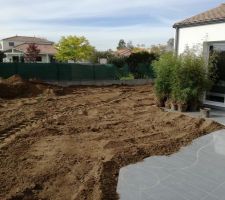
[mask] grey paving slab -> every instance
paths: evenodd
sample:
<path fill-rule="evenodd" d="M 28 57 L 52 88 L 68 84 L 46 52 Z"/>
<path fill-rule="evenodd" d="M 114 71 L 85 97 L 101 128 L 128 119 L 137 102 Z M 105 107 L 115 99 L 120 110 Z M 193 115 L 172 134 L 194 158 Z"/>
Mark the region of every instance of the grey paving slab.
<path fill-rule="evenodd" d="M 154 156 L 146 159 L 142 162 L 125 167 L 120 170 L 119 178 L 117 188 L 121 200 L 198 200 L 225 200 L 225 130 L 221 130 L 202 137 L 196 140 L 190 145 L 181 149 L 179 152 L 169 156 Z"/>
<path fill-rule="evenodd" d="M 203 199 L 201 200 L 224 200 L 224 198 L 222 198 L 220 199 L 215 196 L 211 195 L 209 195 Z"/>
<path fill-rule="evenodd" d="M 224 110 L 212 109 L 211 108 L 210 115 L 209 119 L 213 120 L 224 125 L 225 125 L 225 112 Z M 186 113 L 182 113 L 193 117 L 201 118 L 202 117 L 200 113 L 201 112 L 184 112 Z M 177 111 L 173 111 L 169 109 L 165 109 L 165 111 L 170 112 L 179 112 Z"/>

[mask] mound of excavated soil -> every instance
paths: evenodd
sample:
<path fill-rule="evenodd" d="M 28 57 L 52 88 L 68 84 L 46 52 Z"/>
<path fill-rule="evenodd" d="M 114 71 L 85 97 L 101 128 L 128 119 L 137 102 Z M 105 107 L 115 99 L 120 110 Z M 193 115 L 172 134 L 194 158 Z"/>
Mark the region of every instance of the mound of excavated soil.
<path fill-rule="evenodd" d="M 30 83 L 27 81 L 23 80 L 20 76 L 16 75 L 13 76 L 7 79 L 3 79 L 0 84 L 0 98 L 6 98 L 10 99 L 10 98 L 29 97 L 34 96 L 39 94 L 43 91 L 35 85 Z"/>
<path fill-rule="evenodd" d="M 25 97 L 34 97 L 38 95 L 44 93 L 42 94 L 62 95 L 64 95 L 64 91 L 63 88 L 58 87 L 54 86 L 51 86 L 47 84 L 43 84 L 40 82 L 33 82 L 25 80 L 23 80 L 19 75 L 15 75 L 5 79 L 1 80 L 0 85 L 0 98 L 11 99 Z"/>
<path fill-rule="evenodd" d="M 119 169 L 126 165 L 140 161 L 147 157 L 155 155 L 168 155 L 178 151 L 181 147 L 189 144 L 196 138 L 224 127 L 211 121 L 189 117 L 182 114 L 165 112 L 155 106 L 152 86 L 124 87 L 84 88 L 75 88 L 70 95 L 61 97 L 34 99 L 19 99 L 7 101 L 0 108 L 0 200 L 80 200 L 84 199 L 91 200 L 103 200 L 117 199 L 116 188 Z"/>

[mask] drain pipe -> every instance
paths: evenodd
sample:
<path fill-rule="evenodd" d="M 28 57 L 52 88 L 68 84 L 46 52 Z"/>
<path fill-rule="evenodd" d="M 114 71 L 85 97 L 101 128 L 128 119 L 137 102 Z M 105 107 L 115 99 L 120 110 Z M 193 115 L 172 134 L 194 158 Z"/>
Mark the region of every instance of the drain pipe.
<path fill-rule="evenodd" d="M 178 55 L 179 51 L 178 53 L 179 49 L 179 41 L 180 37 L 179 39 L 180 31 L 179 27 L 176 27 L 176 31 L 175 40 L 175 54 Z"/>

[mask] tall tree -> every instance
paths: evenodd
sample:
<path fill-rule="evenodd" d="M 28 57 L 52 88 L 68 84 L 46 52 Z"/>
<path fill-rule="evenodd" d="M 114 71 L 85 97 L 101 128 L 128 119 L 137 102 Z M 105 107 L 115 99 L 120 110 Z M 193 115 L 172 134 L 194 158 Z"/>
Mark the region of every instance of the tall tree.
<path fill-rule="evenodd" d="M 126 61 L 128 65 L 130 70 L 133 74 L 135 78 L 144 78 L 142 77 L 147 74 L 144 74 L 151 69 L 150 68 L 149 66 L 153 63 L 152 62 L 158 58 L 158 55 L 154 53 L 150 53 L 146 51 L 139 51 L 141 52 L 133 53 L 128 57 L 127 61 Z M 141 68 L 142 66 L 142 70 Z"/>
<path fill-rule="evenodd" d="M 170 38 L 167 42 L 167 51 L 173 51 L 174 49 L 174 38 Z"/>
<path fill-rule="evenodd" d="M 0 63 L 2 63 L 4 58 L 7 56 L 3 53 L 5 52 L 0 51 Z"/>
<path fill-rule="evenodd" d="M 132 49 L 134 48 L 133 42 L 132 41 L 128 41 L 127 44 L 127 48 Z"/>
<path fill-rule="evenodd" d="M 159 44 L 157 45 L 152 45 L 151 48 L 151 52 L 157 54 L 157 55 L 161 55 L 165 53 L 167 49 L 167 47 L 168 46 Z"/>
<path fill-rule="evenodd" d="M 118 50 L 121 49 L 126 48 L 126 42 L 122 39 L 121 39 L 118 44 L 117 50 L 118 48 Z"/>
<path fill-rule="evenodd" d="M 95 51 L 92 56 L 90 60 L 91 60 L 92 63 L 99 63 L 99 59 L 104 58 L 108 59 L 106 60 L 111 60 L 114 56 L 112 52 L 109 50 L 107 51 Z"/>
<path fill-rule="evenodd" d="M 66 37 L 62 37 L 58 44 L 56 45 L 57 51 L 58 49 L 56 56 L 56 60 L 64 62 L 71 60 L 75 62 L 80 61 L 86 61 L 90 59 L 94 52 L 95 48 L 89 44 L 89 41 L 84 37 L 73 36 L 70 36 Z"/>
<path fill-rule="evenodd" d="M 25 56 L 24 58 L 26 62 L 36 63 L 34 62 L 36 62 L 38 57 L 39 57 L 40 49 L 38 49 L 38 46 L 36 44 L 32 43 L 31 45 L 30 43 L 26 51 Z"/>

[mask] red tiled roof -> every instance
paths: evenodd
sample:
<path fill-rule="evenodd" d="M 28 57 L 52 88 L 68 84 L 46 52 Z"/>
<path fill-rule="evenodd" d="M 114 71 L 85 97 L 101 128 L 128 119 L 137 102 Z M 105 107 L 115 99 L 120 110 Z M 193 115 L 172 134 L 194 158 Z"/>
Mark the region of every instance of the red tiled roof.
<path fill-rule="evenodd" d="M 206 24 L 214 23 L 225 22 L 225 4 L 221 4 L 221 5 L 217 7 L 207 11 L 194 16 L 186 19 L 182 21 L 175 23 L 173 27 L 175 28 L 177 27 L 181 27 L 192 26 Z"/>
<path fill-rule="evenodd" d="M 52 55 L 56 54 L 57 51 L 55 47 L 51 44 L 36 44 L 36 45 L 40 51 L 40 54 L 48 54 Z M 29 46 L 29 44 L 28 43 L 24 43 L 24 44 L 19 45 L 13 48 L 16 50 L 21 51 L 25 53 L 26 53 L 27 49 Z"/>
<path fill-rule="evenodd" d="M 125 49 L 120 49 L 115 52 L 115 55 L 123 57 L 128 57 L 132 54 L 132 50 L 127 48 L 123 48 Z"/>
<path fill-rule="evenodd" d="M 40 43 L 38 44 L 47 43 L 53 44 L 54 42 L 48 40 L 43 38 L 34 37 L 22 36 L 14 36 L 12 37 L 11 37 L 3 39 L 3 40 L 7 40 L 16 42 L 31 43 L 37 43 L 35 44 Z"/>

